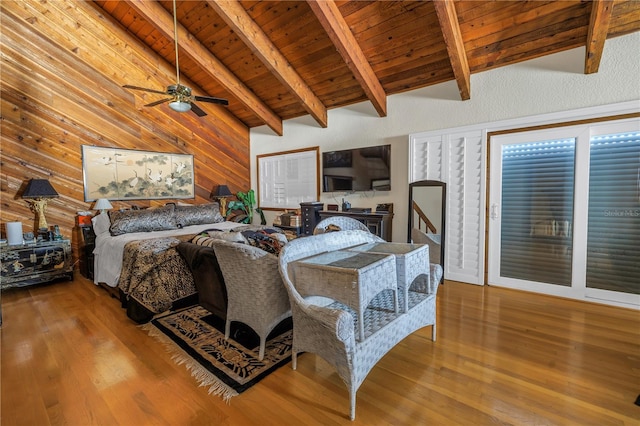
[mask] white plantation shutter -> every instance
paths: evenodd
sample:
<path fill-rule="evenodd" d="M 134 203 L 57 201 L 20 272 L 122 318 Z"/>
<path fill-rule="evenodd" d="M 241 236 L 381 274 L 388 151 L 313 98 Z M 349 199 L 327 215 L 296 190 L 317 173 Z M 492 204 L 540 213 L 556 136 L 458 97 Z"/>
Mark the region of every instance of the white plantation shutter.
<path fill-rule="evenodd" d="M 265 208 L 286 209 L 298 208 L 301 202 L 315 201 L 319 199 L 318 166 L 318 148 L 316 147 L 297 152 L 293 151 L 284 153 L 269 154 L 258 157 L 258 207 Z"/>
<path fill-rule="evenodd" d="M 477 284 L 483 284 L 484 248 L 484 177 L 482 171 L 483 158 L 482 135 L 480 131 L 448 135 L 448 151 L 447 196 L 447 212 L 445 253 L 445 275 L 447 279 Z"/>
<path fill-rule="evenodd" d="M 484 187 L 482 130 L 473 130 L 467 132 L 421 135 L 410 135 L 410 182 L 422 180 L 438 180 L 447 183 L 447 200 L 445 250 L 445 279 L 477 284 L 483 284 L 484 254 Z"/>
<path fill-rule="evenodd" d="M 410 175 L 409 182 L 413 182 L 423 180 L 433 180 L 444 181 L 443 176 L 443 134 L 429 137 L 417 137 L 413 143 L 414 145 L 413 153 L 410 153 Z"/>

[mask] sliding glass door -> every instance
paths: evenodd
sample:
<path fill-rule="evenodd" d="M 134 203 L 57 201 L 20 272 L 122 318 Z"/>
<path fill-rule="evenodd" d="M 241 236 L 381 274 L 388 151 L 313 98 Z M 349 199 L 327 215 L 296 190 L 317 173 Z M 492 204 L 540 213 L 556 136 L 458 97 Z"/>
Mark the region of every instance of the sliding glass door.
<path fill-rule="evenodd" d="M 640 306 L 640 122 L 636 119 L 602 124 L 589 124 L 490 136 L 490 206 L 488 258 L 488 283 L 492 284 L 578 299 L 599 299 L 620 305 Z"/>
<path fill-rule="evenodd" d="M 589 192 L 586 271 L 586 280 L 587 294 L 593 297 L 606 297 L 605 290 L 636 295 L 640 293 L 640 134 L 636 131 L 626 131 L 592 136 L 590 140 L 589 173 Z"/>

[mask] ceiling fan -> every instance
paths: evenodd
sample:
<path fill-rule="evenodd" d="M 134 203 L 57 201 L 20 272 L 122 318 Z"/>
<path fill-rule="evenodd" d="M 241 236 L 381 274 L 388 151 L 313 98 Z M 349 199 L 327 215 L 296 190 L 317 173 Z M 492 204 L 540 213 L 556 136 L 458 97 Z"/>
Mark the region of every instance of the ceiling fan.
<path fill-rule="evenodd" d="M 180 84 L 180 75 L 178 57 L 178 38 L 176 6 L 176 0 L 173 0 L 174 36 L 176 59 L 176 84 L 169 85 L 165 92 L 157 90 L 130 85 L 124 85 L 125 88 L 172 96 L 170 97 L 143 105 L 148 107 L 155 106 L 169 101 L 169 107 L 173 110 L 179 112 L 185 112 L 190 110 L 200 117 L 207 115 L 205 111 L 195 104 L 194 101 L 199 101 L 223 105 L 229 105 L 228 100 L 214 97 L 192 95 L 192 90 L 188 87 Z"/>

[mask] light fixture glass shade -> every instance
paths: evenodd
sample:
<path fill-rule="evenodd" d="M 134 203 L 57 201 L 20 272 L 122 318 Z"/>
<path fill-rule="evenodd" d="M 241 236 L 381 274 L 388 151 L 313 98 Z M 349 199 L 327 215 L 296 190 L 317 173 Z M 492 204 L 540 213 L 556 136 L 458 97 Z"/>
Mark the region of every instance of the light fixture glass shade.
<path fill-rule="evenodd" d="M 174 101 L 169 103 L 169 107 L 173 110 L 179 112 L 185 112 L 190 110 L 192 105 L 188 102 L 176 101 Z"/>
<path fill-rule="evenodd" d="M 94 210 L 99 210 L 102 212 L 106 211 L 104 210 L 112 209 L 113 207 L 110 202 L 106 199 L 105 198 L 101 198 L 96 201 L 94 208 Z"/>

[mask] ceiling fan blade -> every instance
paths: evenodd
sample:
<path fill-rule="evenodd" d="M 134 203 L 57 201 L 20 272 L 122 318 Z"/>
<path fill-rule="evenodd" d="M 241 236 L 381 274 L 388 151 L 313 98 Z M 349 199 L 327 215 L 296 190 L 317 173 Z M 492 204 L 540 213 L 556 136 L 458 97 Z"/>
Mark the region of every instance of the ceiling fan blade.
<path fill-rule="evenodd" d="M 194 99 L 198 101 L 207 102 L 216 104 L 227 105 L 229 104 L 228 100 L 220 98 L 205 96 L 194 96 Z"/>
<path fill-rule="evenodd" d="M 150 107 L 154 106 L 170 101 L 171 101 L 175 98 L 168 98 L 164 99 L 157 101 L 145 105 L 143 106 Z"/>
<path fill-rule="evenodd" d="M 145 91 L 154 93 L 163 94 L 167 94 L 167 92 L 165 91 L 160 91 L 152 89 L 135 86 L 129 85 L 124 85 L 123 88 L 127 88 L 129 89 Z"/>
<path fill-rule="evenodd" d="M 195 103 L 191 102 L 191 111 L 193 111 L 197 116 L 202 117 L 207 115 L 207 113 L 198 106 Z"/>

